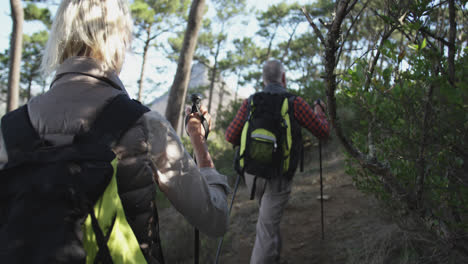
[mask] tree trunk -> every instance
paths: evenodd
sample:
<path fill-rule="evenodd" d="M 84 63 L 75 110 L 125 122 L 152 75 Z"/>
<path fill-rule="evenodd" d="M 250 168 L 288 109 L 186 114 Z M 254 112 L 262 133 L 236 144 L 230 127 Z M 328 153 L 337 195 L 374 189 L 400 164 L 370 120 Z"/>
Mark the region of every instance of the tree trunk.
<path fill-rule="evenodd" d="M 225 90 L 225 84 L 226 84 L 223 80 L 219 94 L 219 100 L 217 108 L 217 113 L 220 113 L 222 109 L 223 105 L 224 102 L 223 102 Z M 217 118 L 217 115 L 216 116 Z"/>
<path fill-rule="evenodd" d="M 217 71 L 218 61 L 219 52 L 220 50 L 221 40 L 218 40 L 217 45 L 217 47 L 214 59 L 214 65 L 212 69 L 211 75 L 210 86 L 209 95 L 208 112 L 211 112 L 211 109 L 212 99 L 214 87 L 216 80 Z"/>
<path fill-rule="evenodd" d="M 148 50 L 150 45 L 151 37 L 151 26 L 148 26 L 146 30 L 147 36 L 147 40 L 146 38 L 143 50 L 143 58 L 141 68 L 140 76 L 138 84 L 139 85 L 138 90 L 137 100 L 141 101 L 141 97 L 143 88 L 143 83 L 145 67 L 146 62 L 147 58 Z"/>
<path fill-rule="evenodd" d="M 190 11 L 188 21 L 187 28 L 185 32 L 183 45 L 181 51 L 178 63 L 176 74 L 169 94 L 167 107 L 166 110 L 166 117 L 176 131 L 178 131 L 179 119 L 183 112 L 183 104 L 185 96 L 186 98 L 187 89 L 193 56 L 197 42 L 199 29 L 200 29 L 203 16 L 203 12 L 205 8 L 205 0 L 193 0 Z"/>
<path fill-rule="evenodd" d="M 32 87 L 32 83 L 33 79 L 32 74 L 28 80 L 27 96 L 27 100 L 28 102 L 31 98 L 32 92 L 31 93 Z"/>
<path fill-rule="evenodd" d="M 20 0 L 10 0 L 12 19 L 13 24 L 11 40 L 10 47 L 10 67 L 8 79 L 7 111 L 8 112 L 12 111 L 18 107 L 19 97 L 19 92 L 20 70 L 22 51 L 22 45 L 23 23 L 24 17 L 22 5 Z"/>
<path fill-rule="evenodd" d="M 448 72 L 449 80 L 452 86 L 455 86 L 456 81 L 455 78 L 455 57 L 456 47 L 455 43 L 456 39 L 456 24 L 455 15 L 456 17 L 455 5 L 454 0 L 449 0 L 449 19 L 450 23 L 449 36 L 448 67 Z"/>
<path fill-rule="evenodd" d="M 337 137 L 341 142 L 345 150 L 354 158 L 359 162 L 361 166 L 380 176 L 383 186 L 388 192 L 393 194 L 394 198 L 399 200 L 408 199 L 405 189 L 399 183 L 388 167 L 377 160 L 359 151 L 348 139 L 344 134 L 341 125 L 337 116 L 337 112 L 335 92 L 337 88 L 337 78 L 335 71 L 337 63 L 336 58 L 339 47 L 339 40 L 341 36 L 341 26 L 343 21 L 358 0 L 354 0 L 350 5 L 350 0 L 343 0 L 336 3 L 335 12 L 335 16 L 328 28 L 328 32 L 325 38 L 317 28 L 304 9 L 303 11 L 308 19 L 316 34 L 321 41 L 325 48 L 324 60 L 325 74 L 325 81 L 327 98 L 328 112 L 331 124 Z"/>
<path fill-rule="evenodd" d="M 237 102 L 238 95 L 240 86 L 239 83 L 239 77 L 238 78 L 236 84 L 235 94 L 234 98 L 234 102 Z M 235 76 L 240 76 L 240 70 L 238 70 L 236 74 L 237 75 Z"/>

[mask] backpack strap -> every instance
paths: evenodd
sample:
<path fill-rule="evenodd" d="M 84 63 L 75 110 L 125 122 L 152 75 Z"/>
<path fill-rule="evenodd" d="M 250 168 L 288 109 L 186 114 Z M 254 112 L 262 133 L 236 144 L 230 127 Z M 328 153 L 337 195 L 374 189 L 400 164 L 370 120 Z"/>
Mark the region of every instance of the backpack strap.
<path fill-rule="evenodd" d="M 99 114 L 88 132 L 76 135 L 74 139 L 74 143 L 87 144 L 94 144 L 98 142 L 105 144 L 106 146 L 110 146 L 116 141 L 145 113 L 149 111 L 149 109 L 138 101 L 130 99 L 127 94 L 119 94 L 110 101 Z M 91 207 L 90 212 L 92 226 L 96 239 L 99 248 L 95 258 L 94 263 L 113 263 L 109 248 L 107 244 L 116 219 L 115 215 L 107 236 L 105 235 L 99 225 L 93 209 Z"/>
<path fill-rule="evenodd" d="M 83 140 L 90 143 L 97 139 L 104 144 L 109 145 L 119 138 L 125 131 L 129 129 L 140 116 L 150 110 L 145 106 L 135 100 L 130 99 L 127 94 L 119 94 L 108 104 L 97 118 L 90 130 L 86 133 L 75 136 L 75 142 Z M 1 120 L 1 128 L 9 160 L 13 161 L 23 153 L 31 152 L 41 146 L 45 146 L 46 142 L 42 140 L 37 132 L 33 127 L 30 120 L 28 112 L 27 105 L 23 106 L 3 116 Z"/>
<path fill-rule="evenodd" d="M 31 152 L 36 149 L 36 148 L 45 144 L 44 140 L 41 140 L 38 134 L 32 125 L 29 117 L 27 105 L 24 105 L 19 108 L 3 116 L 1 120 L 1 129 L 7 152 L 10 161 L 14 161 L 24 153 L 27 152 Z M 8 162 L 7 167 L 12 163 Z"/>
<path fill-rule="evenodd" d="M 119 94 L 111 100 L 111 102 L 106 105 L 94 122 L 89 131 L 83 134 L 76 135 L 73 142 L 81 142 L 90 143 L 98 141 L 110 146 L 115 141 L 119 139 L 136 121 L 139 118 L 145 113 L 149 111 L 149 109 L 138 101 L 130 99 L 127 94 Z"/>
<path fill-rule="evenodd" d="M 293 94 L 288 93 L 286 96 L 287 96 L 289 105 L 289 110 L 290 118 L 294 118 L 294 103 L 296 99 L 297 96 Z M 300 152 L 299 151 L 300 172 L 303 172 L 304 170 L 304 146 L 303 144 L 299 144 Z"/>
<path fill-rule="evenodd" d="M 109 227 L 108 235 L 104 236 L 94 212 L 94 208 L 91 208 L 90 213 L 91 221 L 93 230 L 96 237 L 96 240 L 99 248 L 97 253 L 96 254 L 94 263 L 113 263 L 109 248 L 107 244 L 108 241 L 115 222 L 116 217 L 114 217 L 113 221 L 110 228 Z"/>
<path fill-rule="evenodd" d="M 247 112 L 248 114 L 246 120 L 245 120 L 246 122 L 250 120 L 251 116 L 252 112 L 251 114 L 252 106 L 252 102 L 254 94 L 252 95 L 250 95 L 247 100 L 248 100 L 247 107 Z M 244 124 L 245 126 L 245 123 Z"/>

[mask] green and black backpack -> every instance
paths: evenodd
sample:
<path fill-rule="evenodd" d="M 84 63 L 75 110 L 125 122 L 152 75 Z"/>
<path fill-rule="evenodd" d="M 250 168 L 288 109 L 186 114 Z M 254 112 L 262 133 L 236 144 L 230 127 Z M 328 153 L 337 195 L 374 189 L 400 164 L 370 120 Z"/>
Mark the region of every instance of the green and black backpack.
<path fill-rule="evenodd" d="M 5 115 L 2 119 L 1 128 L 8 155 L 8 162 L 0 173 L 0 258 L 3 263 L 147 263 L 135 235 L 128 223 L 118 194 L 116 178 L 117 159 L 110 146 L 149 109 L 122 93 L 114 98 L 99 115 L 89 131 L 75 136 L 72 144 L 61 146 L 54 146 L 39 136 L 30 123 L 27 105 Z"/>
<path fill-rule="evenodd" d="M 242 130 L 241 139 L 235 166 L 237 171 L 242 174 L 245 172 L 268 180 L 277 177 L 292 177 L 296 168 L 297 168 L 299 149 L 302 140 L 300 128 L 294 117 L 293 103 L 296 96 L 288 93 L 275 93 L 259 92 L 249 97 L 249 111 L 247 120 Z"/>

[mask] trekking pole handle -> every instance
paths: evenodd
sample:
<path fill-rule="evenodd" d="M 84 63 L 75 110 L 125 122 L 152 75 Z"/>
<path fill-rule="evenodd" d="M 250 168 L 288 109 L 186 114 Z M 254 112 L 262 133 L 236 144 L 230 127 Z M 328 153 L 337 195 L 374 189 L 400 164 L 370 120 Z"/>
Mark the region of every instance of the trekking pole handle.
<path fill-rule="evenodd" d="M 203 95 L 199 93 L 194 93 L 190 96 L 192 103 L 192 108 L 191 113 L 198 113 L 201 117 L 201 112 L 200 108 L 201 104 L 201 99 L 203 99 Z"/>
<path fill-rule="evenodd" d="M 202 125 L 205 130 L 205 140 L 207 139 L 209 132 L 209 125 L 207 121 L 204 116 L 203 116 L 200 108 L 201 106 L 201 100 L 203 99 L 203 95 L 200 93 L 195 93 L 191 94 L 190 98 L 192 102 L 192 106 L 191 113 L 198 113 L 199 116 L 201 120 Z"/>

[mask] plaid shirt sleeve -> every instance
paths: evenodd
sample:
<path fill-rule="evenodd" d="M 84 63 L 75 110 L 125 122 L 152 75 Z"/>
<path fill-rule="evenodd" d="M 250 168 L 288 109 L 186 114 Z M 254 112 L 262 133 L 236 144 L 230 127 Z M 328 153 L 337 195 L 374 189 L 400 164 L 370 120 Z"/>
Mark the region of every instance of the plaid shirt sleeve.
<path fill-rule="evenodd" d="M 302 127 L 304 127 L 310 131 L 313 135 L 319 138 L 324 139 L 328 137 L 330 133 L 329 124 L 324 114 L 316 114 L 310 105 L 301 97 L 297 96 L 294 101 L 294 114 L 296 119 Z"/>
<path fill-rule="evenodd" d="M 240 144 L 240 140 L 242 129 L 247 119 L 248 103 L 248 99 L 245 99 L 233 120 L 228 127 L 225 134 L 225 138 L 226 140 L 234 145 L 238 145 Z"/>

